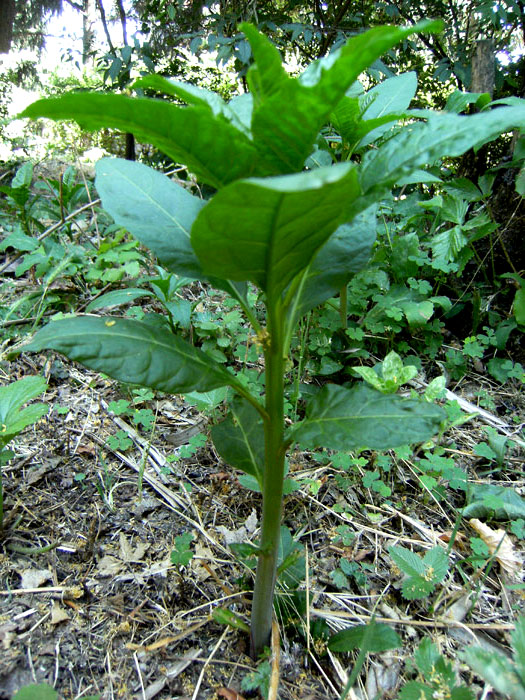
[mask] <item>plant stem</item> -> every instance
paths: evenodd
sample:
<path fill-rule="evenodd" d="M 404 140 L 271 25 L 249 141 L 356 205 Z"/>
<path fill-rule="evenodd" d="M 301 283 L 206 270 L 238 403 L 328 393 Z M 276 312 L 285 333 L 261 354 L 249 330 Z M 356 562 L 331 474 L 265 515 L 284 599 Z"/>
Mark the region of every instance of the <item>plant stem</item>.
<path fill-rule="evenodd" d="M 345 330 L 347 327 L 347 285 L 344 285 L 340 291 L 340 309 L 339 307 L 341 329 Z"/>
<path fill-rule="evenodd" d="M 266 409 L 268 417 L 265 423 L 265 466 L 263 474 L 263 487 L 262 520 L 260 546 L 261 552 L 258 559 L 252 608 L 251 625 L 251 655 L 255 660 L 269 642 L 271 633 L 273 606 L 273 595 L 275 586 L 280 535 L 285 456 L 284 441 L 284 388 L 283 327 L 281 309 L 269 303 L 268 319 L 269 345 L 265 351 L 266 397 Z"/>

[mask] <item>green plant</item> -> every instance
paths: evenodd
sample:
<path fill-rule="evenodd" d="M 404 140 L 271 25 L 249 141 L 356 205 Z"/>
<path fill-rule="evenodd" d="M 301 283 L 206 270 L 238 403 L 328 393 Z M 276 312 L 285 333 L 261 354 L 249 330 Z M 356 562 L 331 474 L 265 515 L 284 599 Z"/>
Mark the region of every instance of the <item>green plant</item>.
<path fill-rule="evenodd" d="M 496 651 L 489 651 L 480 647 L 471 647 L 462 652 L 461 657 L 473 670 L 477 674 L 493 687 L 498 692 L 515 700 L 525 700 L 525 617 L 521 616 L 517 619 L 514 631 L 510 634 L 512 645 L 512 659 Z"/>
<path fill-rule="evenodd" d="M 173 564 L 178 567 L 181 568 L 187 567 L 194 555 L 191 545 L 195 538 L 195 536 L 190 532 L 186 532 L 175 538 L 174 548 L 171 553 L 170 557 Z"/>
<path fill-rule="evenodd" d="M 269 691 L 272 667 L 268 660 L 263 660 L 258 665 L 256 670 L 244 676 L 241 682 L 241 689 L 248 692 L 259 691 L 263 698 L 267 698 Z"/>
<path fill-rule="evenodd" d="M 49 408 L 48 404 L 38 403 L 22 408 L 24 404 L 44 392 L 47 388 L 47 383 L 43 377 L 32 376 L 21 379 L 5 386 L 0 387 L 0 536 L 3 531 L 3 517 L 4 511 L 2 473 L 2 466 L 15 455 L 11 450 L 6 450 L 6 445 L 24 429 L 29 425 L 34 424 L 48 412 Z"/>
<path fill-rule="evenodd" d="M 399 568 L 405 575 L 402 585 L 402 596 L 410 600 L 426 598 L 433 592 L 437 584 L 441 582 L 447 574 L 449 569 L 449 562 L 447 554 L 444 549 L 439 546 L 434 547 L 426 552 L 422 558 L 408 549 L 398 546 L 391 546 L 389 550 L 390 555 Z"/>
<path fill-rule="evenodd" d="M 453 665 L 440 654 L 437 646 L 425 637 L 419 645 L 414 654 L 414 659 L 418 674 L 418 680 L 409 681 L 402 688 L 399 696 L 401 700 L 432 700 L 439 697 L 451 698 L 451 700 L 472 700 L 474 696 L 466 686 L 458 684 L 455 671 Z"/>
<path fill-rule="evenodd" d="M 415 377 L 418 371 L 416 367 L 412 365 L 404 365 L 402 359 L 395 351 L 391 351 L 385 358 L 383 362 L 373 368 L 365 367 L 352 367 L 352 373 L 362 377 L 368 383 L 380 392 L 387 394 L 396 392 L 403 385 Z"/>
<path fill-rule="evenodd" d="M 328 646 L 332 651 L 341 652 L 346 652 L 360 649 L 351 673 L 339 700 L 345 700 L 354 684 L 369 653 L 379 653 L 402 646 L 401 639 L 396 632 L 385 624 L 376 623 L 373 617 L 371 623 L 357 625 L 339 632 L 332 636 L 328 641 Z"/>
<path fill-rule="evenodd" d="M 24 687 L 17 691 L 13 696 L 13 700 L 57 700 L 59 694 L 52 687 L 44 683 L 39 684 L 32 684 Z M 100 700 L 100 695 L 91 695 L 89 696 L 83 696 L 84 700 Z"/>
<path fill-rule="evenodd" d="M 303 419 L 288 429 L 284 423 L 285 382 L 292 339 L 299 321 L 311 309 L 335 295 L 366 264 L 376 231 L 362 226 L 357 214 L 370 211 L 398 180 L 446 154 L 454 156 L 524 121 L 521 108 L 507 107 L 469 117 L 431 112 L 417 115 L 424 120 L 401 130 L 383 145 L 366 153 L 359 164 L 347 162 L 301 172 L 324 124 L 359 74 L 385 51 L 415 30 L 381 27 L 356 37 L 325 59 L 315 62 L 297 79 L 286 74 L 277 49 L 250 25 L 242 25 L 256 59 L 247 77 L 251 92 L 226 102 L 210 92 L 156 76 L 141 79 L 138 84 L 183 99 L 186 107 L 155 99 L 84 93 L 36 102 L 22 116 L 74 119 L 85 128 L 118 127 L 154 144 L 177 162 L 183 162 L 201 182 L 218 190 L 207 203 L 143 164 L 107 159 L 98 163 L 96 184 L 106 210 L 154 253 L 171 273 L 206 281 L 233 296 L 246 316 L 264 359 L 264 387 L 255 385 L 163 327 L 123 318 L 87 316 L 60 320 L 39 331 L 26 350 L 54 349 L 118 379 L 172 393 L 205 392 L 228 385 L 237 396 L 229 429 L 212 434 L 218 453 L 257 480 L 263 495 L 261 532 L 251 620 L 252 654 L 257 655 L 269 640 L 277 567 L 286 451 L 296 442 L 307 448 L 325 447 L 341 451 L 366 447 L 379 449 L 428 439 L 437 429 L 443 417 L 442 409 L 428 402 L 379 393 L 360 383 L 350 387 L 326 384 L 308 404 Z M 249 301 L 248 281 L 258 287 L 264 306 L 264 315 Z M 435 29 L 438 25 L 424 22 L 416 31 Z"/>

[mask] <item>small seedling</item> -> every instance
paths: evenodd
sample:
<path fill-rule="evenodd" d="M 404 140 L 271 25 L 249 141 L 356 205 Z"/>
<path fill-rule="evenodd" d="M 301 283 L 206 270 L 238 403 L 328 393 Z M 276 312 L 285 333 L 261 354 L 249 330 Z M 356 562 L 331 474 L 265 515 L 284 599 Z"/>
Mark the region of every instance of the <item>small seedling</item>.
<path fill-rule="evenodd" d="M 401 386 L 411 380 L 417 375 L 418 371 L 416 367 L 412 365 L 404 365 L 400 356 L 395 351 L 391 351 L 382 362 L 374 368 L 366 367 L 353 367 L 352 372 L 356 375 L 360 376 L 369 384 L 382 393 L 389 394 L 398 391 Z"/>
<path fill-rule="evenodd" d="M 402 688 L 399 696 L 401 700 L 434 700 L 438 698 L 449 698 L 453 700 L 473 700 L 473 694 L 466 686 L 458 684 L 455 671 L 451 663 L 440 654 L 436 645 L 427 638 L 424 638 L 413 655 L 418 672 L 418 679 L 407 683 Z"/>
<path fill-rule="evenodd" d="M 194 552 L 191 548 L 192 543 L 196 537 L 190 532 L 186 532 L 175 538 L 174 548 L 170 554 L 171 562 L 180 569 L 188 566 L 194 555 Z"/>
<path fill-rule="evenodd" d="M 402 584 L 402 596 L 409 600 L 422 599 L 428 597 L 434 590 L 437 584 L 444 579 L 449 569 L 449 561 L 445 550 L 439 546 L 434 547 L 426 552 L 423 558 L 408 549 L 398 546 L 391 546 L 389 550 L 390 555 L 399 568 L 406 576 Z"/>
<path fill-rule="evenodd" d="M 26 403 L 44 392 L 48 388 L 44 377 L 33 376 L 24 378 L 0 388 L 0 535 L 3 530 L 3 515 L 4 511 L 2 473 L 2 465 L 14 456 L 13 452 L 5 449 L 6 445 L 26 427 L 37 422 L 48 412 L 49 406 L 43 403 L 33 404 L 25 408 L 21 407 Z"/>

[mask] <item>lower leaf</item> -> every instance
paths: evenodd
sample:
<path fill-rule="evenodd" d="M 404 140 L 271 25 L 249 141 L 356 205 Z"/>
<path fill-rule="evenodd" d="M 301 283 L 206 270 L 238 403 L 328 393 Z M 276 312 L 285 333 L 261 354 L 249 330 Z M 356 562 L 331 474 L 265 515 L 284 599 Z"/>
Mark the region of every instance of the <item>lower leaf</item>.
<path fill-rule="evenodd" d="M 94 370 L 102 372 L 122 382 L 137 384 L 169 393 L 203 392 L 234 383 L 234 377 L 204 353 L 177 336 L 143 322 L 121 318 L 86 316 L 79 316 L 51 322 L 37 333 L 29 344 L 23 347 L 23 351 L 39 351 L 45 348 L 56 350 Z"/>
<path fill-rule="evenodd" d="M 416 399 L 405 399 L 395 395 L 382 394 L 362 384 L 350 388 L 330 384 L 324 386 L 307 407 L 306 419 L 294 429 L 291 438 L 307 448 L 324 447 L 341 451 L 366 448 L 385 450 L 404 444 L 426 441 L 438 431 L 440 423 L 446 417 L 442 407 Z"/>

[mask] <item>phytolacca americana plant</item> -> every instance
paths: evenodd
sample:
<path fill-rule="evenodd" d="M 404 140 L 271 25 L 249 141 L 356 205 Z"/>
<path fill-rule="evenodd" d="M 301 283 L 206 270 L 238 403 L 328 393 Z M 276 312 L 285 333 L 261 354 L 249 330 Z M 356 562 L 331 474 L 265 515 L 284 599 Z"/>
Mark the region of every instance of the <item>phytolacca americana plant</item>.
<path fill-rule="evenodd" d="M 435 30 L 436 24 L 424 23 L 409 29 L 381 27 L 354 38 L 327 58 L 313 63 L 299 78 L 291 78 L 284 70 L 277 49 L 250 25 L 241 26 L 250 42 L 255 61 L 247 76 L 250 92 L 225 102 L 209 91 L 155 76 L 139 80 L 138 87 L 156 89 L 185 100 L 186 107 L 151 98 L 104 94 L 73 94 L 34 103 L 21 116 L 74 119 L 87 130 L 114 126 L 153 144 L 218 191 L 207 202 L 197 198 L 165 176 L 141 164 L 110 158 L 98 163 L 96 185 L 106 210 L 154 253 L 170 272 L 208 282 L 233 296 L 243 310 L 264 352 L 265 378 L 263 394 L 252 393 L 238 377 L 177 335 L 144 322 L 115 317 L 80 316 L 53 322 L 38 332 L 24 350 L 54 349 L 116 379 L 172 393 L 203 392 L 229 385 L 237 395 L 227 419 L 211 430 L 218 451 L 231 465 L 257 478 L 264 498 L 251 622 L 252 654 L 257 655 L 269 640 L 279 541 L 286 451 L 296 442 L 305 448 L 380 449 L 426 440 L 436 431 L 443 416 L 442 408 L 423 401 L 382 394 L 359 382 L 351 386 L 325 385 L 307 406 L 304 419 L 287 430 L 284 422 L 285 368 L 295 327 L 309 310 L 336 294 L 367 262 L 375 237 L 375 204 L 399 180 L 446 154 L 454 156 L 520 122 L 517 108 L 469 117 L 425 113 L 426 120 L 403 129 L 383 146 L 365 155 L 360 164 L 346 162 L 302 172 L 321 130 L 357 76 L 387 50 L 413 32 Z M 266 309 L 263 322 L 248 299 L 248 282 L 259 288 Z"/>

